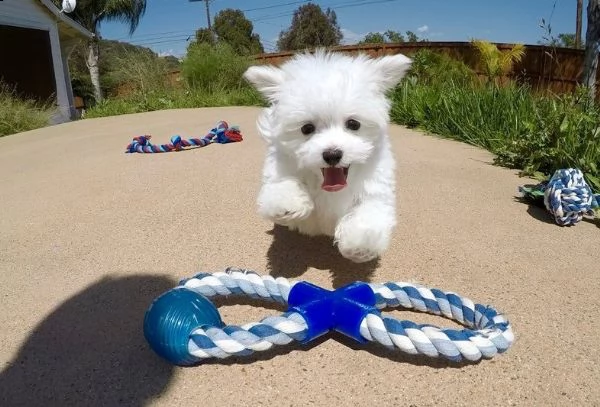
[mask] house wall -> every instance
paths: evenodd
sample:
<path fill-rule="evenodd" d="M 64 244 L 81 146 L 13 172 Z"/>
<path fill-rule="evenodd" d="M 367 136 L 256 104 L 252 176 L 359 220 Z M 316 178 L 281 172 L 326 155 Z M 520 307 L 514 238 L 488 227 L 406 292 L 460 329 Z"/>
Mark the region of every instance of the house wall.
<path fill-rule="evenodd" d="M 56 86 L 56 92 L 57 114 L 52 120 L 58 122 L 70 120 L 72 116 L 72 102 L 69 98 L 69 94 L 67 90 L 68 85 L 65 76 L 65 69 L 61 49 L 57 24 L 54 18 L 45 10 L 43 6 L 36 1 L 32 0 L 0 0 L 0 25 L 7 25 L 48 31 L 51 47 L 52 61 Z M 0 57 L 0 63 L 5 63 L 10 62 L 10 59 L 5 60 Z"/>

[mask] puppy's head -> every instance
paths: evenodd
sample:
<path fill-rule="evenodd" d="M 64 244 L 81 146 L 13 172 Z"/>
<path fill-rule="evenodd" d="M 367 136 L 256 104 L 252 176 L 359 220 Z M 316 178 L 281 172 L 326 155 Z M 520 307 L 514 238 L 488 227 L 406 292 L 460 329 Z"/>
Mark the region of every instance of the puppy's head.
<path fill-rule="evenodd" d="M 400 81 L 411 65 L 411 60 L 402 54 L 372 59 L 365 56 L 351 57 L 340 54 L 319 51 L 314 54 L 301 54 L 280 66 L 252 66 L 243 75 L 271 102 L 271 109 L 259 119 L 258 125 L 263 135 L 268 141 L 276 144 L 294 158 L 299 169 L 309 170 L 322 175 L 322 188 L 327 191 L 338 191 L 347 185 L 348 175 L 353 165 L 366 163 L 375 152 L 388 124 L 389 103 L 385 93 Z"/>

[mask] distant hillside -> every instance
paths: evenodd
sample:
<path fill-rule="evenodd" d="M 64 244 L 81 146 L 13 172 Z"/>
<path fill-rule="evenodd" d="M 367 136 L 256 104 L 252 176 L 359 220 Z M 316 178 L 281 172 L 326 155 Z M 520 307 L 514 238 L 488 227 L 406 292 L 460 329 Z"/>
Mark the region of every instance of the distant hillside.
<path fill-rule="evenodd" d="M 100 40 L 100 75 L 101 85 L 105 94 L 110 96 L 116 89 L 128 79 L 125 71 L 123 68 L 127 61 L 137 58 L 155 58 L 157 62 L 164 63 L 169 70 L 177 70 L 181 67 L 177 58 L 172 56 L 160 57 L 153 51 L 148 48 L 134 45 L 129 43 L 110 40 Z M 74 50 L 69 59 L 69 66 L 74 94 L 83 97 L 88 106 L 93 99 L 93 92 L 88 69 L 86 65 L 87 49 L 86 44 L 82 43 Z"/>

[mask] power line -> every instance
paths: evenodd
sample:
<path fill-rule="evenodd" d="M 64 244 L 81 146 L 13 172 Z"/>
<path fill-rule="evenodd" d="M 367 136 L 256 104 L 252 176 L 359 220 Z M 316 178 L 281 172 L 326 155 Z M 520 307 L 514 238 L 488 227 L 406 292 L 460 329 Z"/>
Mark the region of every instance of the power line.
<path fill-rule="evenodd" d="M 195 37 L 196 33 L 195 31 L 190 31 L 190 32 L 183 34 L 174 35 L 161 37 L 150 39 L 140 40 L 128 42 L 134 45 L 141 45 L 141 46 L 155 43 L 160 42 L 167 40 L 179 40 L 183 41 L 183 40 L 187 41 Z"/>
<path fill-rule="evenodd" d="M 190 28 L 185 30 L 160 32 L 141 34 L 134 37 L 121 37 L 114 39 L 116 40 L 142 41 L 153 40 L 147 37 L 162 36 L 168 34 L 174 34 L 187 33 L 191 31 L 195 32 L 198 28 Z M 339 8 L 345 8 L 372 4 L 385 3 L 399 0 L 374 0 L 368 1 L 360 0 L 355 2 L 343 3 L 332 6 L 324 6 L 322 7 Z M 266 20 L 281 17 L 291 16 L 295 13 L 287 11 L 285 12 L 281 12 L 275 15 L 260 16 L 249 20 L 253 22 L 260 22 L 266 24 L 273 24 L 264 22 Z M 302 1 L 298 1 L 268 6 L 262 8 L 248 9 L 251 10 L 256 10 L 268 8 L 272 8 L 301 3 L 306 3 L 307 0 Z M 249 10 L 241 10 L 245 12 Z"/>
<path fill-rule="evenodd" d="M 160 32 L 143 34 L 133 37 L 122 37 L 114 39 L 117 41 L 123 40 L 136 41 L 142 41 L 151 40 L 154 38 L 144 38 L 147 37 L 159 37 L 169 34 L 176 34 L 187 33 L 191 31 L 195 32 L 198 28 L 189 28 L 189 29 L 174 31 Z"/>
<path fill-rule="evenodd" d="M 394 2 L 400 0 L 373 0 L 369 1 L 354 2 L 346 3 L 342 3 L 337 5 L 323 6 L 321 7 L 327 7 L 335 11 L 341 9 L 359 6 L 385 3 Z M 295 11 L 293 12 L 282 12 L 277 14 L 260 16 L 254 19 L 250 19 L 253 23 L 277 18 L 290 16 L 294 15 Z"/>
<path fill-rule="evenodd" d="M 197 28 L 185 30 L 149 33 L 130 39 L 126 37 L 115 39 L 118 40 L 129 39 L 129 42 L 135 45 L 143 46 L 184 41 L 188 41 L 194 36 Z M 346 2 L 335 5 L 321 5 L 321 7 L 327 7 L 335 10 L 353 7 L 394 2 L 400 0 L 357 0 Z M 260 16 L 254 19 L 249 20 L 254 23 L 271 24 L 265 21 L 281 17 L 293 16 L 294 12 L 285 11 L 287 12 L 280 12 L 276 14 Z M 249 11 L 279 7 L 308 2 L 306 1 L 295 1 L 293 2 L 284 3 L 252 9 L 242 10 L 243 11 Z M 210 1 L 208 0 L 195 0 L 198 1 Z M 270 43 L 274 46 L 276 44 Z M 166 34 L 172 34 L 166 36 Z"/>
<path fill-rule="evenodd" d="M 240 10 L 243 12 L 248 12 L 275 8 L 298 4 L 305 3 L 309 2 L 311 0 L 304 0 L 302 1 L 296 1 L 285 3 L 278 4 L 269 6 L 261 7 L 250 9 Z"/>
<path fill-rule="evenodd" d="M 150 45 L 153 45 L 165 43 L 186 42 L 190 40 L 193 36 L 187 36 L 187 39 L 182 38 L 180 39 L 175 39 L 158 41 L 148 42 L 149 43 L 133 44 L 134 45 L 144 47 L 146 47 Z"/>

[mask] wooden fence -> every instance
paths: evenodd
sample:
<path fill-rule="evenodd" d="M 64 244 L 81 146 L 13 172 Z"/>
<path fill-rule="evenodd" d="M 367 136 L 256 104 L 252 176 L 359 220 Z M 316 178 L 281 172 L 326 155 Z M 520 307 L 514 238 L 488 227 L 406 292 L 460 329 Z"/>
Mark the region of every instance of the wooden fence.
<path fill-rule="evenodd" d="M 524 57 L 509 76 L 521 82 L 527 82 L 538 92 L 550 92 L 560 94 L 572 92 L 581 81 L 584 56 L 583 50 L 535 45 L 527 45 Z M 333 51 L 351 54 L 365 53 L 374 57 L 401 53 L 409 56 L 423 49 L 444 53 L 458 60 L 462 61 L 479 75 L 483 77 L 483 70 L 479 65 L 477 51 L 470 42 L 407 42 L 403 43 L 354 45 L 348 46 L 331 47 Z M 259 54 L 255 58 L 258 63 L 279 65 L 294 55 L 294 52 L 280 52 Z M 178 69 L 168 73 L 168 81 L 171 86 L 179 86 L 182 82 L 181 73 Z M 125 83 L 115 92 L 119 95 L 131 93 L 131 89 Z M 495 45 L 501 50 L 508 50 L 514 45 L 498 43 Z M 600 85 L 597 94 L 600 99 Z"/>
<path fill-rule="evenodd" d="M 533 88 L 539 91 L 548 91 L 560 94 L 573 91 L 581 80 L 584 57 L 584 50 L 534 45 L 526 45 L 526 52 L 520 63 L 516 65 L 510 76 L 515 79 L 529 83 Z M 444 53 L 454 58 L 462 61 L 477 73 L 482 75 L 484 70 L 479 66 L 477 51 L 470 42 L 412 42 L 410 43 L 376 44 L 342 46 L 331 48 L 335 51 L 351 54 L 365 53 L 374 56 L 379 56 L 402 53 L 409 56 L 422 49 Z M 294 52 L 280 52 L 257 55 L 258 62 L 278 65 L 292 56 Z M 514 44 L 500 44 L 494 44 L 501 50 L 509 50 Z"/>

